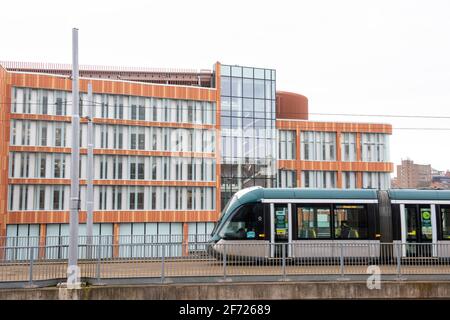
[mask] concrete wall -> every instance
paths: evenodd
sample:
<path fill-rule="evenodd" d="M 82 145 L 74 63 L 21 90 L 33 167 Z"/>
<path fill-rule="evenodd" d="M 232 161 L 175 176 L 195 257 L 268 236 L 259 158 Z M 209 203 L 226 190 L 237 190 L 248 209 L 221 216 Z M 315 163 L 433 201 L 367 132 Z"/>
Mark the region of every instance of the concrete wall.
<path fill-rule="evenodd" d="M 423 299 L 450 298 L 450 281 L 433 282 L 423 281 L 396 281 L 382 282 L 380 290 L 369 290 L 365 282 L 345 281 L 335 282 L 281 282 L 259 283 L 225 283 L 203 284 L 175 284 L 132 286 L 96 286 L 86 287 L 79 290 L 71 290 L 54 288 L 20 289 L 10 289 L 0 290 L 0 300 L 17 299 L 60 300 L 69 299 L 89 300 L 128 299 L 150 299 L 201 300 L 230 299 L 234 300 L 247 299 L 255 300 L 262 299 L 388 299 Z"/>

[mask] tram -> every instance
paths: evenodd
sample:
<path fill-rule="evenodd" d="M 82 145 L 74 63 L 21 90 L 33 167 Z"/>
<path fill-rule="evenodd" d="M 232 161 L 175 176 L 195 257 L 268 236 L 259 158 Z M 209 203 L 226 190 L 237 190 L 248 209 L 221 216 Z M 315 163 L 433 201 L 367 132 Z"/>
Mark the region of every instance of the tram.
<path fill-rule="evenodd" d="M 208 246 L 210 254 L 221 255 L 226 248 L 233 251 L 227 253 L 235 256 L 273 258 L 281 257 L 278 244 L 290 244 L 282 255 L 289 258 L 324 257 L 336 257 L 339 253 L 336 249 L 341 244 L 346 247 L 345 255 L 351 257 L 378 257 L 383 254 L 381 248 L 382 244 L 401 244 L 399 254 L 405 257 L 410 256 L 439 257 L 450 258 L 450 190 L 417 190 L 407 189 L 373 190 L 369 189 L 355 190 L 328 189 L 272 188 L 250 187 L 239 191 L 230 199 L 212 233 L 212 239 Z M 428 248 L 417 253 L 417 248 Z"/>

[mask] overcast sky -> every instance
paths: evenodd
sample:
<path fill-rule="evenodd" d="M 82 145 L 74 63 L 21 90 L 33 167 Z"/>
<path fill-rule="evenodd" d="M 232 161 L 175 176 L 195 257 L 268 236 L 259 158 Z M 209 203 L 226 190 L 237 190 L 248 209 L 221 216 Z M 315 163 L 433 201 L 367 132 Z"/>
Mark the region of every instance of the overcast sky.
<path fill-rule="evenodd" d="M 71 63 L 71 27 L 79 27 L 80 64 L 211 69 L 215 62 L 272 68 L 277 70 L 277 89 L 296 92 L 308 96 L 310 113 L 328 113 L 447 116 L 447 119 L 414 119 L 379 117 L 310 116 L 311 120 L 391 123 L 394 127 L 391 143 L 391 161 L 398 164 L 402 158 L 411 158 L 417 163 L 429 164 L 440 170 L 450 169 L 450 131 L 408 130 L 394 128 L 450 128 L 450 1 L 446 0 L 374 0 L 244 1 L 198 1 L 194 0 L 186 1 L 53 1 L 47 0 L 31 1 L 16 0 L 2 2 L 0 13 L 0 60 Z"/>

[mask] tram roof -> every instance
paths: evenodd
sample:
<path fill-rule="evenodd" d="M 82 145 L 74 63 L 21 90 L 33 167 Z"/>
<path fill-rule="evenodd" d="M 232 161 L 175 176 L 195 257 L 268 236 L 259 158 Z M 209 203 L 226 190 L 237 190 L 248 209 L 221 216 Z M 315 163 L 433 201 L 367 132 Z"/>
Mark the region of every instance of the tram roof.
<path fill-rule="evenodd" d="M 389 196 L 391 200 L 450 200 L 450 190 L 428 190 L 406 189 L 392 189 L 387 192 L 389 192 Z"/>

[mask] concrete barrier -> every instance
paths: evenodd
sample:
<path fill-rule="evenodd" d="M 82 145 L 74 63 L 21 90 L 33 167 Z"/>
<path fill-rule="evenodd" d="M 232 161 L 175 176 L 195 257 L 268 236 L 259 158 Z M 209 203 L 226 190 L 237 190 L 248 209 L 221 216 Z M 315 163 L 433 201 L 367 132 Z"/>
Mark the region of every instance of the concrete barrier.
<path fill-rule="evenodd" d="M 93 300 L 130 299 L 137 300 L 144 299 L 161 300 L 165 299 L 180 300 L 225 300 L 229 299 L 233 300 L 284 299 L 443 299 L 450 299 L 450 281 L 435 282 L 431 281 L 390 281 L 382 282 L 380 289 L 368 289 L 366 283 L 361 281 L 336 281 L 332 282 L 278 282 L 256 283 L 220 283 L 198 284 L 173 284 L 121 286 L 88 286 L 78 290 L 73 290 L 62 288 L 4 289 L 0 291 L 0 300 L 14 299 L 39 300 Z"/>

